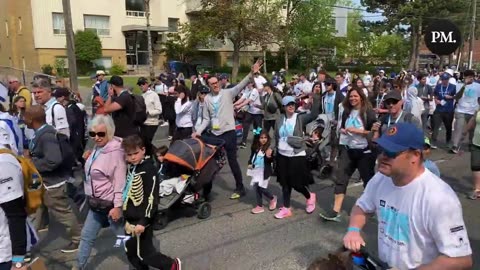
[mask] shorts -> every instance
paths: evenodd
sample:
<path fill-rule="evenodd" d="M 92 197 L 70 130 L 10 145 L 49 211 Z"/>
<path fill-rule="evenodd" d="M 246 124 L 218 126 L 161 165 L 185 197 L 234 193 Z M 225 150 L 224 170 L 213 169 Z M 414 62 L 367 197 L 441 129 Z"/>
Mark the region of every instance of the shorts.
<path fill-rule="evenodd" d="M 470 148 L 471 152 L 471 169 L 473 172 L 477 172 L 480 171 L 480 147 L 472 144 Z"/>

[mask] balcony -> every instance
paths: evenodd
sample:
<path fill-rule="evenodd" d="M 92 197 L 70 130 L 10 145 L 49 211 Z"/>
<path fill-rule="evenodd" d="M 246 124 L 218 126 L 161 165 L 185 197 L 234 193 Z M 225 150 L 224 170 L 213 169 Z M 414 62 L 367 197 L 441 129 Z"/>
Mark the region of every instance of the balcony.
<path fill-rule="evenodd" d="M 144 11 L 140 11 L 126 10 L 126 16 L 129 17 L 146 17 L 146 12 Z"/>
<path fill-rule="evenodd" d="M 201 2 L 200 0 L 186 0 L 186 9 L 185 13 L 188 14 L 190 14 L 198 12 L 202 9 Z"/>

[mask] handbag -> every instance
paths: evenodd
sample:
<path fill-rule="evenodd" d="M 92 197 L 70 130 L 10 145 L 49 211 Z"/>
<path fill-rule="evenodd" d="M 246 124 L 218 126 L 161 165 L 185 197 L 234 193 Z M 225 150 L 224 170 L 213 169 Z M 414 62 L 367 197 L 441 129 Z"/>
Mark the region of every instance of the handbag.
<path fill-rule="evenodd" d="M 110 210 L 114 208 L 114 205 L 112 201 L 104 200 L 99 198 L 91 197 L 93 196 L 88 196 L 88 204 L 91 210 L 92 210 L 99 213 L 107 214 L 111 211 Z"/>

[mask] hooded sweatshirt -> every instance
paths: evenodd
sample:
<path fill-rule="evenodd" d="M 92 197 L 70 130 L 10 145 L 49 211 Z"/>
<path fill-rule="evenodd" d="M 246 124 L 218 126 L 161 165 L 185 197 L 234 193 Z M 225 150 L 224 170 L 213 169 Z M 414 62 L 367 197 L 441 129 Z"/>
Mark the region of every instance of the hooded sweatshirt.
<path fill-rule="evenodd" d="M 123 149 L 121 146 L 122 139 L 118 137 L 113 137 L 105 146 L 100 148 L 96 147 L 90 155 L 86 162 L 85 167 L 86 182 L 85 183 L 85 195 L 113 202 L 115 207 L 122 207 L 122 192 L 124 188 L 126 179 L 126 172 L 127 168 Z"/>

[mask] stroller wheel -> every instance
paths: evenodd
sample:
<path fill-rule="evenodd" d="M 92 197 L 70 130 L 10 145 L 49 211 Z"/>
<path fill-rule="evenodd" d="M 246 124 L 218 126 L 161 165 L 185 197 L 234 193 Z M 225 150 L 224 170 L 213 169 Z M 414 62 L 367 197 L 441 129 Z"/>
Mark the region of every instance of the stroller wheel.
<path fill-rule="evenodd" d="M 204 219 L 208 218 L 211 214 L 211 207 L 210 203 L 206 202 L 203 203 L 198 206 L 197 217 L 200 219 Z"/>
<path fill-rule="evenodd" d="M 156 218 L 156 222 L 154 223 L 153 228 L 155 230 L 161 230 L 165 228 L 168 224 L 169 220 L 167 213 L 158 213 Z"/>
<path fill-rule="evenodd" d="M 330 177 L 333 171 L 333 167 L 330 165 L 328 164 L 320 168 L 320 179 L 326 179 Z"/>

